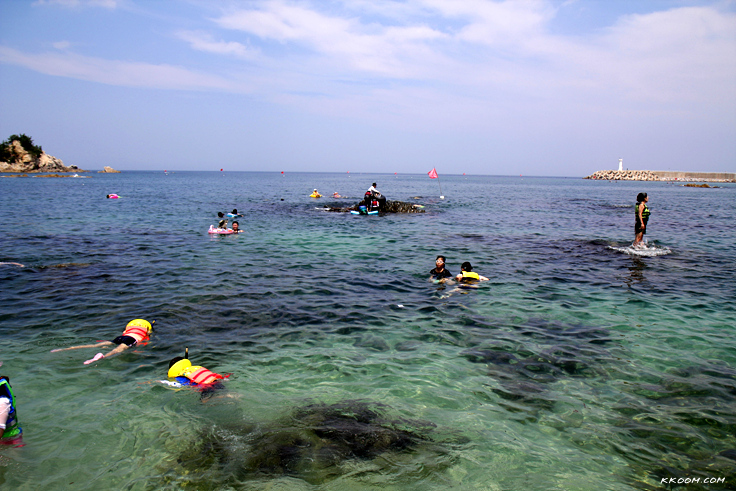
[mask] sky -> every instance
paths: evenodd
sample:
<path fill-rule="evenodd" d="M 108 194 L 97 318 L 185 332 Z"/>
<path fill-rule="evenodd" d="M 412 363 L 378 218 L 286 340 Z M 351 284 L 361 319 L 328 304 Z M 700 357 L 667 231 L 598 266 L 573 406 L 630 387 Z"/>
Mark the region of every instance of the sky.
<path fill-rule="evenodd" d="M 583 177 L 601 169 L 616 169 L 621 158 L 626 169 L 736 172 L 736 0 L 295 0 L 28 0 L 0 0 L 0 141 L 23 132 L 65 164 L 93 170 L 108 165 L 119 170 L 191 170 L 425 173 L 436 167 L 438 174 L 533 175 Z"/>

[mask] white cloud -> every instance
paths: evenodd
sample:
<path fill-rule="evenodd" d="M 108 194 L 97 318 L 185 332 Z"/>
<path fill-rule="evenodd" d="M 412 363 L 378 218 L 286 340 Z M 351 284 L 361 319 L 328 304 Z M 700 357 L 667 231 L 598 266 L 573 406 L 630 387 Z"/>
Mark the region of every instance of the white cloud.
<path fill-rule="evenodd" d="M 232 56 L 245 59 L 254 59 L 258 54 L 259 50 L 251 48 L 240 43 L 236 42 L 215 41 L 210 34 L 197 31 L 180 31 L 177 36 L 190 44 L 192 48 L 199 51 Z"/>
<path fill-rule="evenodd" d="M 280 2 L 266 2 L 257 10 L 239 10 L 224 15 L 215 21 L 220 27 L 246 32 L 267 41 L 298 44 L 310 50 L 315 55 L 332 59 L 334 67 L 351 67 L 357 70 L 398 78 L 417 75 L 417 69 L 421 64 L 416 63 L 415 56 L 422 55 L 425 62 L 434 55 L 426 43 L 446 37 L 443 33 L 423 25 L 403 26 L 384 26 L 373 23 L 362 23 L 359 18 L 343 18 L 329 15 L 298 5 L 291 5 Z"/>
<path fill-rule="evenodd" d="M 306 1 L 268 0 L 235 4 L 212 19 L 213 31 L 181 30 L 176 35 L 204 55 L 197 58 L 198 71 L 170 65 L 114 61 L 71 54 L 28 55 L 4 47 L 0 58 L 43 72 L 111 84 L 242 92 L 244 87 L 266 99 L 304 105 L 312 109 L 339 112 L 340 107 L 369 111 L 376 107 L 397 107 L 409 119 L 418 115 L 423 118 L 435 107 L 440 118 L 449 113 L 461 120 L 463 107 L 474 117 L 485 114 L 490 118 L 515 111 L 505 102 L 513 97 L 517 104 L 547 108 L 550 112 L 605 111 L 643 104 L 661 110 L 699 104 L 732 108 L 736 105 L 736 14 L 716 7 L 678 8 L 650 14 L 625 16 L 609 28 L 579 37 L 551 33 L 550 26 L 556 16 L 566 13 L 544 0 L 514 0 L 499 2 L 483 0 L 409 0 L 405 2 L 382 0 L 345 0 L 328 4 Z M 222 64 L 220 56 L 239 58 L 239 63 Z"/>
<path fill-rule="evenodd" d="M 36 0 L 33 5 L 43 6 L 44 5 L 57 5 L 68 8 L 89 7 L 99 7 L 111 9 L 115 9 L 118 5 L 117 0 Z"/>
<path fill-rule="evenodd" d="M 44 74 L 78 79 L 112 85 L 182 90 L 202 90 L 209 89 L 235 91 L 242 90 L 229 80 L 216 76 L 194 72 L 185 68 L 162 64 L 158 65 L 138 62 L 129 62 L 88 57 L 71 53 L 56 53 L 28 54 L 0 45 L 0 62 L 22 66 Z"/>

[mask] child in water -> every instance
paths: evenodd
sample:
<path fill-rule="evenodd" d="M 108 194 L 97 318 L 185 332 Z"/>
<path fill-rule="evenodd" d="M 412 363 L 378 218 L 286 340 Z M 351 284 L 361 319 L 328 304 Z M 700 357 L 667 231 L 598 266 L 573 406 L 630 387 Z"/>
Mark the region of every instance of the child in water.
<path fill-rule="evenodd" d="M 57 352 L 76 349 L 109 346 L 114 344 L 118 346 L 106 354 L 98 353 L 92 358 L 84 362 L 85 365 L 92 363 L 101 359 L 117 355 L 129 348 L 138 345 L 140 342 L 147 341 L 152 331 L 152 324 L 143 319 L 134 319 L 128 323 L 122 335 L 117 337 L 111 341 L 104 341 L 94 344 L 82 345 L 65 348 L 51 350 L 51 352 Z"/>
<path fill-rule="evenodd" d="M 456 281 L 464 283 L 474 283 L 480 281 L 488 281 L 489 279 L 474 272 L 471 270 L 473 269 L 471 263 L 466 261 L 461 266 L 461 274 L 456 275 Z"/>
<path fill-rule="evenodd" d="M 193 366 L 191 362 L 188 358 L 188 348 L 185 348 L 185 357 L 175 357 L 169 363 L 168 377 L 176 379 L 176 382 L 169 382 L 168 385 L 179 386 L 193 386 L 200 390 L 202 394 L 202 400 L 209 398 L 216 390 L 225 388 L 221 381 L 228 378 L 230 374 L 221 375 L 201 366 Z"/>

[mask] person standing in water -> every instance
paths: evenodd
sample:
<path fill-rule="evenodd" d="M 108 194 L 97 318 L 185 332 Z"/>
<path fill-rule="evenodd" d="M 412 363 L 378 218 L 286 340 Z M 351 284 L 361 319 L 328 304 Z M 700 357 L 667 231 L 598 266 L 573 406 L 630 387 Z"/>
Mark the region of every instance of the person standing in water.
<path fill-rule="evenodd" d="M 643 237 L 646 232 L 646 228 L 650 212 L 646 204 L 648 201 L 647 193 L 639 193 L 637 196 L 637 202 L 635 210 L 635 239 L 632 247 L 642 247 Z"/>

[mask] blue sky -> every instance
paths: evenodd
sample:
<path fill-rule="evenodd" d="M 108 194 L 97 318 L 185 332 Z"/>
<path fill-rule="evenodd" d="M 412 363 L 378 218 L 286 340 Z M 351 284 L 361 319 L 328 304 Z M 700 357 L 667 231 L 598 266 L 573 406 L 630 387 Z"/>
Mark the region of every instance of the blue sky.
<path fill-rule="evenodd" d="M 601 169 L 616 168 L 620 157 L 630 169 L 736 172 L 736 1 L 660 0 L 413 0 L 279 1 L 0 0 L 0 139 L 25 132 L 48 153 L 80 168 L 99 169 L 106 164 L 120 170 L 226 170 L 425 173 L 435 166 L 440 174 L 584 176 Z"/>

